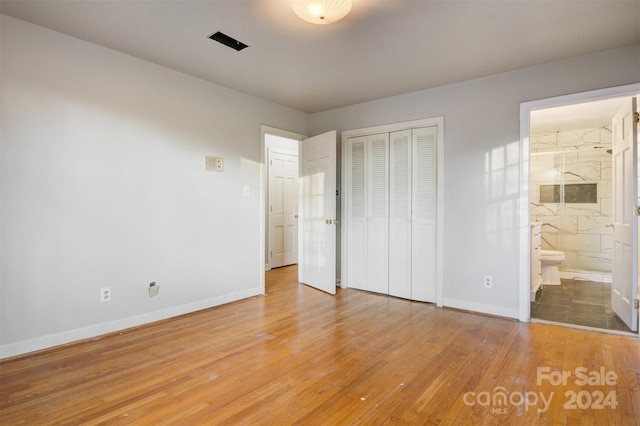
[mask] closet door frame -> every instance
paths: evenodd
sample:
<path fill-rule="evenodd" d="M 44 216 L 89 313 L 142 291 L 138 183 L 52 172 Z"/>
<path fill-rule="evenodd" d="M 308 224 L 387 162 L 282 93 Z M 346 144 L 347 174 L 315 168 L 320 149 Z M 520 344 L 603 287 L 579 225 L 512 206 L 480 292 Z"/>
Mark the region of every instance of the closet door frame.
<path fill-rule="evenodd" d="M 443 296 L 443 217 L 444 205 L 443 201 L 444 153 L 444 117 L 434 117 L 425 119 L 395 123 L 343 131 L 341 137 L 342 160 L 341 171 L 342 178 L 341 187 L 341 203 L 343 207 L 341 213 L 341 266 L 341 288 L 349 288 L 348 271 L 349 266 L 348 257 L 348 222 L 349 191 L 350 185 L 350 155 L 348 139 L 350 138 L 381 133 L 387 133 L 424 127 L 437 127 L 437 169 L 436 198 L 437 202 L 436 249 L 436 304 L 441 308 Z"/>

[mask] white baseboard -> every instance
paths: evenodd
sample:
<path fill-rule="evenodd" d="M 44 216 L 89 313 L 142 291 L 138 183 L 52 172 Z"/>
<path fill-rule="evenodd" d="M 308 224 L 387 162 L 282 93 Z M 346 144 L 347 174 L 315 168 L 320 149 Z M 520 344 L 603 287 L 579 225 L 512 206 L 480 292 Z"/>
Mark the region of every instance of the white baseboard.
<path fill-rule="evenodd" d="M 90 338 L 146 324 L 232 302 L 262 294 L 260 288 L 251 289 L 227 294 L 204 300 L 190 303 L 113 321 L 89 326 L 14 343 L 0 346 L 0 359 L 6 358 Z"/>
<path fill-rule="evenodd" d="M 519 318 L 519 310 L 506 308 L 490 305 L 481 304 L 455 299 L 444 297 L 442 303 L 444 307 L 448 307 L 470 311 L 492 315 L 517 319 Z"/>

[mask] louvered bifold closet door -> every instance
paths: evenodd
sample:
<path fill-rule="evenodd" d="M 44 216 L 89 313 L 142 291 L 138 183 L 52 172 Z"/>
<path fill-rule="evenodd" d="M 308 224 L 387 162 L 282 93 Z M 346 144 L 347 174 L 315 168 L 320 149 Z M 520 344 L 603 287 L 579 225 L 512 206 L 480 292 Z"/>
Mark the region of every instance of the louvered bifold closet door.
<path fill-rule="evenodd" d="M 411 283 L 412 249 L 412 160 L 412 130 L 405 130 L 390 133 L 390 185 L 389 242 L 389 295 L 410 299 L 412 295 Z"/>
<path fill-rule="evenodd" d="M 389 177 L 388 163 L 389 153 L 389 133 L 367 136 L 367 211 L 367 276 L 368 290 L 380 293 L 388 294 L 388 247 Z"/>
<path fill-rule="evenodd" d="M 412 224 L 412 245 L 411 254 L 412 260 L 411 299 L 430 302 L 436 302 L 436 257 L 437 183 L 437 127 L 427 127 L 412 130 L 413 147 L 412 170 L 413 189 Z"/>
<path fill-rule="evenodd" d="M 352 288 L 367 290 L 367 246 L 366 242 L 367 232 L 367 219 L 366 182 L 367 178 L 366 151 L 367 136 L 348 138 L 349 156 L 348 160 L 350 165 L 349 176 L 349 202 L 347 206 L 348 233 L 347 238 L 347 248 L 349 258 L 347 272 L 347 284 Z"/>

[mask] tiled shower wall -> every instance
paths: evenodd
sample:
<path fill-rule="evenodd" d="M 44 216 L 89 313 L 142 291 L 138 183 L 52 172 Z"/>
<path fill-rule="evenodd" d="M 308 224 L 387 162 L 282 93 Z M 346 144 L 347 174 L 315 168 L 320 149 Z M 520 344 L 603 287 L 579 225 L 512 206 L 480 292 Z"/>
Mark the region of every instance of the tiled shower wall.
<path fill-rule="evenodd" d="M 612 136 L 610 128 L 603 127 L 539 134 L 531 136 L 531 221 L 543 222 L 542 231 L 542 249 L 562 250 L 567 258 L 560 269 L 579 271 L 597 271 L 610 273 L 612 269 L 612 155 L 606 152 L 612 147 Z M 597 183 L 597 203 L 540 203 L 540 185 L 562 184 L 563 183 Z"/>

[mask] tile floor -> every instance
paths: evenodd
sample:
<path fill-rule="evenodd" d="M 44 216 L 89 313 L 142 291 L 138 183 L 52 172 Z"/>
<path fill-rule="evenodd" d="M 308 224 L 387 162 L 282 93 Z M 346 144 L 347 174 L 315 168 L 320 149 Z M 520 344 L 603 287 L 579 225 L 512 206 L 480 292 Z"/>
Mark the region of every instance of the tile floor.
<path fill-rule="evenodd" d="M 605 283 L 568 279 L 561 279 L 561 286 L 545 286 L 536 294 L 536 299 L 531 308 L 531 317 L 545 320 L 606 329 L 630 332 L 629 328 L 618 318 L 611 308 L 611 291 L 610 284 Z"/>

